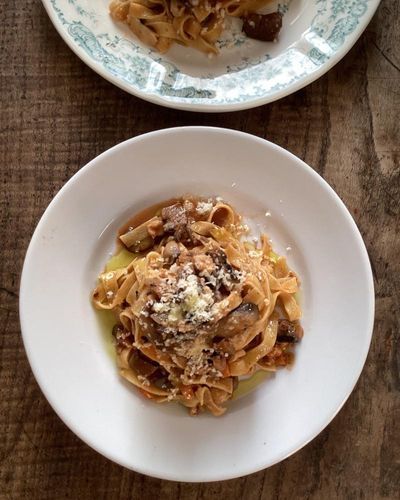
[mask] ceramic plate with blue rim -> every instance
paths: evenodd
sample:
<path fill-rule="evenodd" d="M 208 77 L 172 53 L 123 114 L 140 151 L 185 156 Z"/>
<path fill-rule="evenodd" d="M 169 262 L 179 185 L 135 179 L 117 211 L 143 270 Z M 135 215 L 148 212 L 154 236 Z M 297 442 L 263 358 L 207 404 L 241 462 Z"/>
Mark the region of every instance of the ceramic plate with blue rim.
<path fill-rule="evenodd" d="M 381 0 L 283 0 L 272 5 L 272 10 L 278 10 L 283 16 L 283 25 L 278 41 L 274 43 L 253 40 L 243 35 L 239 20 L 233 20 L 218 44 L 220 54 L 212 59 L 190 48 L 174 45 L 166 54 L 162 55 L 139 42 L 134 35 L 126 26 L 111 19 L 108 8 L 109 0 L 42 0 L 53 23 L 70 48 L 89 66 L 99 74 L 125 91 L 154 103 L 179 109 L 213 112 L 232 111 L 254 107 L 274 101 L 296 91 L 320 77 L 342 58 L 353 45 L 366 27 Z"/>

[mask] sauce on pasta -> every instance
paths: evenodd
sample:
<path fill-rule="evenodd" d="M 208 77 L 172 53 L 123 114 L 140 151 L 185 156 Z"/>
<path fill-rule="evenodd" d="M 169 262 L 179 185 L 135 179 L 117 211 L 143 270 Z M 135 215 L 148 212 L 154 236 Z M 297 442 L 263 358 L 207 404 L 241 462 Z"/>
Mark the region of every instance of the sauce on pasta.
<path fill-rule="evenodd" d="M 224 413 L 227 401 L 263 378 L 258 372 L 269 372 L 292 363 L 291 347 L 304 335 L 299 322 L 301 312 L 295 296 L 299 288 L 299 278 L 287 266 L 286 259 L 273 252 L 268 238 L 263 234 L 258 243 L 246 239 L 246 228 L 240 215 L 228 204 L 220 200 L 186 197 L 167 201 L 147 209 L 128 221 L 119 232 L 118 240 L 122 248 L 107 265 L 91 297 L 95 307 L 113 314 L 114 322 L 113 332 L 120 374 L 138 388 L 142 395 L 158 403 L 176 401 L 187 407 L 193 416 L 204 409 L 217 416 Z M 244 379 L 242 386 L 238 388 L 239 379 Z M 248 378 L 256 374 L 253 382 Z"/>

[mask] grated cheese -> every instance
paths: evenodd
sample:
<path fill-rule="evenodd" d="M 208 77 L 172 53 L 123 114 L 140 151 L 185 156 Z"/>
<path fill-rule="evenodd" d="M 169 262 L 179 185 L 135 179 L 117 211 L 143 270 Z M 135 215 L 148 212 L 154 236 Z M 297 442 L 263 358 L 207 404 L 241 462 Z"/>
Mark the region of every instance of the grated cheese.
<path fill-rule="evenodd" d="M 201 214 L 205 214 L 209 213 L 212 209 L 213 207 L 213 203 L 211 202 L 198 202 L 197 205 L 196 209 L 197 213 Z"/>

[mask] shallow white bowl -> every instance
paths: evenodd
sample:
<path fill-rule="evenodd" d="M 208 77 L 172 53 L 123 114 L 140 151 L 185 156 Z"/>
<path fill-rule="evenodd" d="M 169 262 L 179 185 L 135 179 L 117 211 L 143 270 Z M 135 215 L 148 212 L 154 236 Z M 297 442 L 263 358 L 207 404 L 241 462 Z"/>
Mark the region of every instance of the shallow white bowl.
<path fill-rule="evenodd" d="M 42 0 L 53 24 L 71 49 L 91 68 L 109 81 L 130 93 L 152 102 L 174 108 L 211 112 L 230 111 L 249 108 L 274 101 L 296 91 L 320 77 L 342 58 L 351 48 L 364 30 L 381 0 L 273 0 L 267 9 L 280 12 L 283 16 L 283 26 L 277 43 L 268 43 L 250 39 L 243 35 L 240 24 L 224 33 L 223 38 L 219 43 L 220 56 L 210 59 L 200 52 L 175 44 L 164 56 L 141 43 L 123 23 L 114 23 L 109 14 L 109 0 Z"/>
<path fill-rule="evenodd" d="M 223 129 L 190 127 L 158 131 L 129 140 L 103 153 L 78 172 L 57 194 L 38 224 L 27 253 L 21 281 L 20 312 L 24 344 L 35 376 L 43 392 L 58 415 L 81 439 L 110 459 L 136 471 L 162 478 L 185 481 L 208 481 L 228 479 L 263 469 L 289 456 L 316 436 L 335 416 L 351 392 L 363 367 L 371 339 L 374 310 L 373 282 L 367 252 L 353 219 L 339 198 L 322 178 L 295 156 L 272 143 L 243 133 Z M 194 418 L 178 405 L 157 405 L 140 397 L 134 388 L 120 379 L 109 351 L 111 339 L 105 340 L 89 298 L 97 277 L 114 246 L 116 230 L 131 214 L 160 200 L 187 193 L 221 196 L 235 205 L 253 224 L 254 231 L 265 231 L 272 237 L 276 250 L 288 255 L 289 262 L 302 279 L 304 340 L 297 346 L 295 366 L 290 370 L 281 370 L 250 394 L 230 403 L 228 412 L 220 418 L 204 415 Z"/>

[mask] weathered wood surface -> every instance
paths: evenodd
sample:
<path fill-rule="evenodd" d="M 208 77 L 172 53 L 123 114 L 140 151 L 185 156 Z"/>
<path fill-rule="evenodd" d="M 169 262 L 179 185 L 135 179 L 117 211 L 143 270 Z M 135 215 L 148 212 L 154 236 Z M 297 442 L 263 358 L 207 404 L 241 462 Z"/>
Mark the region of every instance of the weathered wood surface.
<path fill-rule="evenodd" d="M 195 114 L 160 108 L 126 94 L 97 76 L 70 51 L 55 31 L 39 1 L 11 2 L 0 0 L 1 91 L 0 192 L 1 215 L 0 302 L 0 499 L 84 499 L 88 498 L 197 499 L 362 499 L 398 498 L 400 487 L 400 462 L 399 351 L 397 347 L 399 327 L 400 225 L 400 5 L 398 0 L 384 0 L 369 27 L 349 54 L 330 72 L 312 85 L 283 100 L 257 109 L 229 114 Z M 199 485 L 156 480 L 121 468 L 91 450 L 69 431 L 50 408 L 34 380 L 23 349 L 18 318 L 19 279 L 25 252 L 35 226 L 47 205 L 58 190 L 80 167 L 105 149 L 130 137 L 159 128 L 190 124 L 212 125 L 239 129 L 271 140 L 290 150 L 315 168 L 335 189 L 350 209 L 364 237 L 373 265 L 376 289 L 376 324 L 371 349 L 365 368 L 353 394 L 333 422 L 311 443 L 289 459 L 269 469 L 237 480 Z"/>

